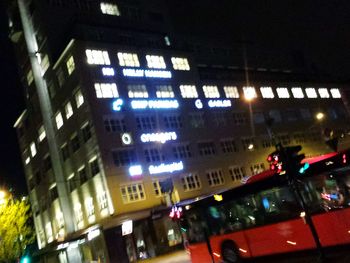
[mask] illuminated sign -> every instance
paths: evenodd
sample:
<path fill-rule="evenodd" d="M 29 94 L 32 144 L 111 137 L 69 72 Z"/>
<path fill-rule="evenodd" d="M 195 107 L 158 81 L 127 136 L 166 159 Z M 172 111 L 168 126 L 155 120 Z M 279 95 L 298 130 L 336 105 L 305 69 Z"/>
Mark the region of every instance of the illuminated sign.
<path fill-rule="evenodd" d="M 90 241 L 95 238 L 99 236 L 101 233 L 100 229 L 96 229 L 89 231 L 87 235 L 88 242 L 89 241 Z"/>
<path fill-rule="evenodd" d="M 131 220 L 127 220 L 129 221 L 125 221 L 122 225 L 122 236 L 123 236 L 127 235 L 132 234 L 133 230 L 133 221 Z"/>
<path fill-rule="evenodd" d="M 150 70 L 136 69 L 132 69 L 126 68 L 128 69 L 123 69 L 123 75 L 129 77 L 137 77 L 156 78 L 172 78 L 172 74 L 170 71 L 160 70 Z"/>
<path fill-rule="evenodd" d="M 102 70 L 102 74 L 105 76 L 114 76 L 115 74 L 114 69 L 110 67 L 103 67 Z"/>
<path fill-rule="evenodd" d="M 176 171 L 180 171 L 184 169 L 183 162 L 181 161 L 179 162 L 174 162 L 169 164 L 165 164 L 163 163 L 159 165 L 155 166 L 156 165 L 150 165 L 148 169 L 150 174 L 170 173 L 172 173 Z"/>
<path fill-rule="evenodd" d="M 195 102 L 195 106 L 199 109 L 202 109 L 203 108 L 203 104 L 201 100 L 199 99 L 198 98 Z"/>
<path fill-rule="evenodd" d="M 214 194 L 213 196 L 215 201 L 218 201 L 219 202 L 223 200 L 223 196 L 219 194 Z"/>
<path fill-rule="evenodd" d="M 142 134 L 140 137 L 140 138 L 143 143 L 154 142 L 159 142 L 164 143 L 171 140 L 175 140 L 177 139 L 177 135 L 176 132 L 166 132 L 162 133 L 150 133 Z"/>
<path fill-rule="evenodd" d="M 113 106 L 112 107 L 114 111 L 120 111 L 123 104 L 123 100 L 121 99 L 117 99 L 117 100 L 113 102 Z"/>
<path fill-rule="evenodd" d="M 130 133 L 123 133 L 121 136 L 122 143 L 125 145 L 129 145 L 132 144 L 132 138 Z"/>
<path fill-rule="evenodd" d="M 211 108 L 216 107 L 231 107 L 231 101 L 229 100 L 209 100 L 208 102 L 208 106 Z"/>
<path fill-rule="evenodd" d="M 142 175 L 143 169 L 142 171 L 142 166 L 140 165 L 136 165 L 129 167 L 129 175 L 132 176 L 137 176 Z"/>
<path fill-rule="evenodd" d="M 179 104 L 177 100 L 173 99 L 171 100 L 132 100 L 131 103 L 131 108 L 134 109 L 175 109 L 179 107 Z"/>

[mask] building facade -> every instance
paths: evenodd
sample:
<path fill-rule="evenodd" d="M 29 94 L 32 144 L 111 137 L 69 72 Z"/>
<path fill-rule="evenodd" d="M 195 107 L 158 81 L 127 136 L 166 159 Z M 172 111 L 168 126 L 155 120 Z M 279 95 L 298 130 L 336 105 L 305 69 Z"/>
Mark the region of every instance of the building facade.
<path fill-rule="evenodd" d="M 348 114 L 342 100 L 342 87 L 333 83 L 307 81 L 288 67 L 277 69 L 258 61 L 248 67 L 247 63 L 231 63 L 235 56 L 229 49 L 212 47 L 210 55 L 194 43 L 205 44 L 204 40 L 194 40 L 187 49 L 189 40 L 175 35 L 171 28 L 171 20 L 166 19 L 166 8 L 158 1 L 147 1 L 147 5 L 141 1 L 87 1 L 19 0 L 9 8 L 15 22 L 15 15 L 21 23 L 13 25 L 11 37 L 15 45 L 28 105 L 15 124 L 18 135 L 42 262 L 133 262 L 165 253 L 182 247 L 182 240 L 178 225 L 169 218 L 166 209 L 170 204 L 241 185 L 245 178 L 267 169 L 266 156 L 273 151 L 276 141 L 286 145 L 302 144 L 305 155 L 314 156 L 331 151 L 324 142 L 323 134 L 324 128 L 331 128 L 334 133 L 345 134 L 348 129 Z M 346 138 L 340 144 L 346 148 Z M 273 125 L 265 124 L 273 118 Z M 166 188 L 171 189 L 171 194 L 165 193 Z M 321 112 L 323 117 L 315 118 Z"/>

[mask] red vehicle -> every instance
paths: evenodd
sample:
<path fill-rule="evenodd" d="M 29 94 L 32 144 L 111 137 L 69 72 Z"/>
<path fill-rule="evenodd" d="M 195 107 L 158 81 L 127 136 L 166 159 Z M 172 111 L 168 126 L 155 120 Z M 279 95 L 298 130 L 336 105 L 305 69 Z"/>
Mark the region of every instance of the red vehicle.
<path fill-rule="evenodd" d="M 308 250 L 316 250 L 315 236 L 310 229 L 310 225 L 306 223 L 305 213 L 288 183 L 285 175 L 278 175 L 269 170 L 252 177 L 242 186 L 194 201 L 182 204 L 184 213 L 182 219 L 186 247 L 189 251 L 193 263 L 218 262 L 239 262 L 243 259 Z M 311 165 L 298 179 L 299 192 L 304 201 L 322 247 L 329 247 L 350 244 L 350 167 L 346 159 L 350 151 L 339 153 L 333 153 L 319 157 L 305 160 Z"/>

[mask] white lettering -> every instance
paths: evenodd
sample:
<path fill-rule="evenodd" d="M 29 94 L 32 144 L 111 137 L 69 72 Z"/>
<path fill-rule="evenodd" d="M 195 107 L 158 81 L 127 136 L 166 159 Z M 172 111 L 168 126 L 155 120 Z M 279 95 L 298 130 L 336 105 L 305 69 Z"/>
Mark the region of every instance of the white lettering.
<path fill-rule="evenodd" d="M 176 132 L 165 132 L 163 133 L 154 133 L 142 134 L 140 137 L 140 138 L 143 143 L 154 142 L 159 142 L 164 144 L 166 142 L 171 140 L 175 140 L 177 139 L 177 135 Z"/>
<path fill-rule="evenodd" d="M 131 107 L 134 109 L 148 109 L 146 108 L 153 109 L 171 109 L 178 108 L 179 106 L 179 104 L 177 100 L 132 100 L 131 103 Z"/>
<path fill-rule="evenodd" d="M 208 102 L 208 106 L 211 108 L 216 107 L 231 107 L 231 101 L 229 100 L 209 100 Z"/>
<path fill-rule="evenodd" d="M 176 171 L 180 171 L 184 169 L 183 162 L 181 161 L 179 162 L 174 162 L 169 164 L 165 164 L 163 163 L 157 166 L 153 165 L 150 165 L 148 169 L 150 174 L 170 173 L 172 173 Z"/>

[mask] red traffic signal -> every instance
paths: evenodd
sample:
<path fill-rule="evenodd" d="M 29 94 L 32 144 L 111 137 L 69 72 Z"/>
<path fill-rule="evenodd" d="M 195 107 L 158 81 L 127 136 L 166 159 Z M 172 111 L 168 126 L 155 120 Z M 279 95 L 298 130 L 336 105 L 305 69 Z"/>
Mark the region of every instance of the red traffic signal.
<path fill-rule="evenodd" d="M 173 206 L 169 214 L 169 217 L 172 219 L 176 220 L 181 218 L 182 214 L 182 209 L 181 207 Z"/>

